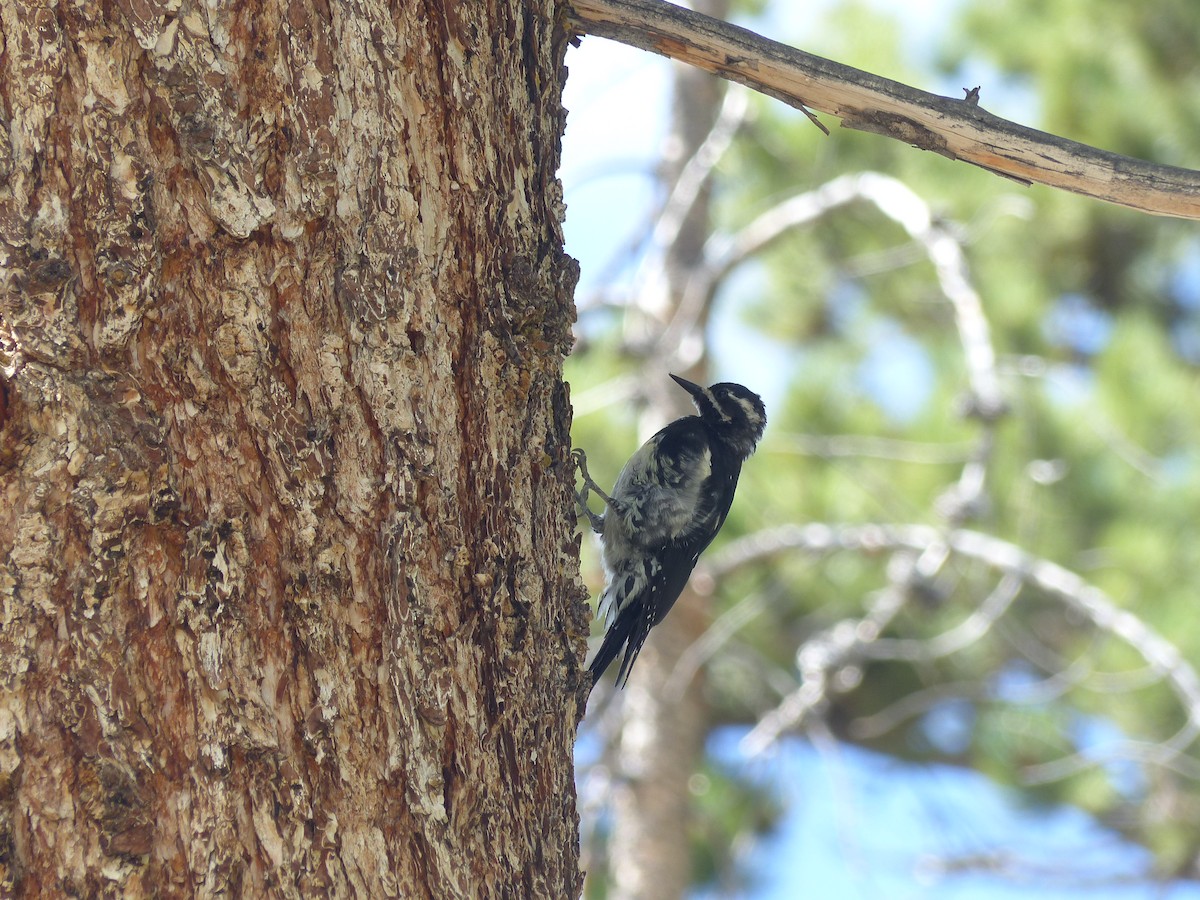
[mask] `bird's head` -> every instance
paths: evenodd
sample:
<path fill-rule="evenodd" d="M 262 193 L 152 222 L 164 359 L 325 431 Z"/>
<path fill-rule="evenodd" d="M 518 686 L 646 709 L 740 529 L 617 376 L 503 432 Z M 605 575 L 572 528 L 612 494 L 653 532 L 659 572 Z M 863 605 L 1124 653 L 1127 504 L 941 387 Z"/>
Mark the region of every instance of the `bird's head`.
<path fill-rule="evenodd" d="M 762 436 L 766 422 L 765 406 L 759 396 L 740 384 L 729 382 L 718 383 L 706 388 L 671 374 L 674 380 L 690 394 L 701 418 L 723 442 L 743 457 L 749 456 Z"/>

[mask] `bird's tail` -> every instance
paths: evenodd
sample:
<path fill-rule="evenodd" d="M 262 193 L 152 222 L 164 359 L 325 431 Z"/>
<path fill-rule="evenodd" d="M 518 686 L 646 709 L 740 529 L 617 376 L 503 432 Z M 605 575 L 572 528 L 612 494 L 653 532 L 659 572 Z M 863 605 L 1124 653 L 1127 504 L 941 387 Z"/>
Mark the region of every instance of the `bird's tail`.
<path fill-rule="evenodd" d="M 607 631 L 600 647 L 589 667 L 592 677 L 593 687 L 599 680 L 620 651 L 628 636 L 630 623 L 618 618 Z"/>
<path fill-rule="evenodd" d="M 600 647 L 589 668 L 593 681 L 593 687 L 616 657 L 624 644 L 625 653 L 618 671 L 616 682 L 619 687 L 623 687 L 627 681 L 632 667 L 644 643 L 653 624 L 640 603 L 631 603 L 619 612 L 607 631 Z"/>

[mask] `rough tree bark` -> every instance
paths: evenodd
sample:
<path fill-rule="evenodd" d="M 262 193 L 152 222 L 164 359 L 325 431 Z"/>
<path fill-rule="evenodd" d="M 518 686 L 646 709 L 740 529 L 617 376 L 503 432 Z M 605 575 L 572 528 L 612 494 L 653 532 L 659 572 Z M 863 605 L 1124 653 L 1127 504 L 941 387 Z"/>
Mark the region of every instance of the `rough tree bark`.
<path fill-rule="evenodd" d="M 0 1 L 0 264 L 4 276 L 0 349 L 0 890 L 82 895 L 571 897 L 579 890 L 572 762 L 585 622 L 567 461 L 569 410 L 559 364 L 568 347 L 576 264 L 563 254 L 558 164 L 564 39 L 553 0 L 393 2 L 118 0 L 109 3 Z"/>

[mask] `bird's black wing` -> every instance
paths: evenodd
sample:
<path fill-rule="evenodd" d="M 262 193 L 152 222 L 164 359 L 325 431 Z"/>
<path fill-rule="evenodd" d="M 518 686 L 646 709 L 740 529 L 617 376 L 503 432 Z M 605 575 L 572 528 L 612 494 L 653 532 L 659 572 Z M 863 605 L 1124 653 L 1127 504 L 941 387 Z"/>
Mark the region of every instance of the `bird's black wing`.
<path fill-rule="evenodd" d="M 624 646 L 625 652 L 616 680 L 622 686 L 652 627 L 662 621 L 684 589 L 699 556 L 717 534 L 730 509 L 742 462 L 716 443 L 699 418 L 689 417 L 673 422 L 648 441 L 642 451 L 653 454 L 643 465 L 653 476 L 643 498 L 638 534 L 653 536 L 653 542 L 631 563 L 632 570 L 613 572 L 607 600 L 615 616 L 590 667 L 595 682 Z M 671 501 L 680 498 L 692 498 L 686 516 L 669 508 Z"/>

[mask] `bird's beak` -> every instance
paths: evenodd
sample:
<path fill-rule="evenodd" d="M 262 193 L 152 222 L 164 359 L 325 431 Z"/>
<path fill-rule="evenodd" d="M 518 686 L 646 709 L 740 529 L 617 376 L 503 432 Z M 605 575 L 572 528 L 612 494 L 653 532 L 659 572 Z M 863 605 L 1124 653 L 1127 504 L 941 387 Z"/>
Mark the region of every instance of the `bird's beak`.
<path fill-rule="evenodd" d="M 676 375 L 672 374 L 669 376 L 690 394 L 694 397 L 698 396 L 704 389 L 700 386 Z"/>

